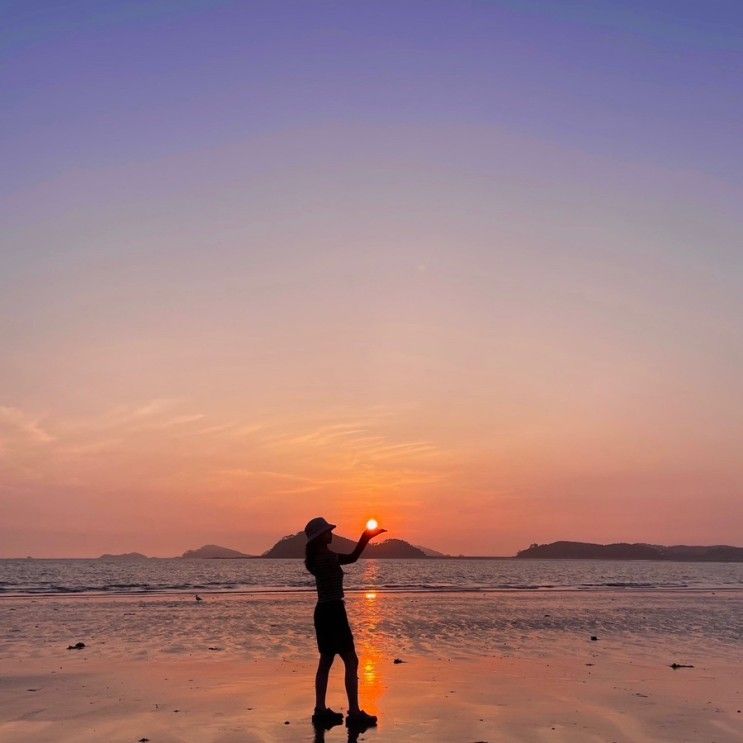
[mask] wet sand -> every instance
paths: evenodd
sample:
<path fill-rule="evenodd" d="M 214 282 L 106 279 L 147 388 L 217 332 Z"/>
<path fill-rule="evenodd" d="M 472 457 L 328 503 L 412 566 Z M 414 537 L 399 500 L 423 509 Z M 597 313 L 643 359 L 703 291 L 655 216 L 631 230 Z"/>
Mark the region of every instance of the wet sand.
<path fill-rule="evenodd" d="M 562 656 L 545 659 L 501 658 L 467 661 L 412 657 L 398 666 L 389 657 L 372 661 L 362 657 L 362 704 L 380 716 L 379 727 L 360 734 L 357 739 L 368 741 L 740 741 L 743 735 L 740 688 L 734 689 L 735 667 L 716 664 L 675 671 L 663 665 L 596 658 L 594 666 L 586 666 L 581 659 Z M 120 662 L 114 665 L 77 655 L 55 668 L 40 662 L 3 670 L 0 688 L 0 739 L 6 743 L 79 743 L 83 741 L 134 742 L 146 737 L 153 743 L 253 743 L 272 741 L 343 741 L 356 739 L 342 725 L 320 734 L 310 726 L 312 664 L 277 660 L 241 661 L 216 659 Z M 343 707 L 342 676 L 338 667 L 331 678 L 329 701 L 337 710 Z"/>
<path fill-rule="evenodd" d="M 272 635 L 247 621 L 232 631 L 255 636 L 248 648 L 210 642 L 226 639 L 218 617 L 227 616 L 245 599 L 211 596 L 206 613 L 183 598 L 58 601 L 41 599 L 0 602 L 6 629 L 0 655 L 0 739 L 5 743 L 135 742 L 147 737 L 151 743 L 251 743 L 275 741 L 421 741 L 473 743 L 477 741 L 718 741 L 743 741 L 743 683 L 740 675 L 741 643 L 704 643 L 690 623 L 687 641 L 662 625 L 652 634 L 599 631 L 598 641 L 571 625 L 556 632 L 548 628 L 571 601 L 586 603 L 587 598 L 518 598 L 520 612 L 538 614 L 546 629 L 518 630 L 520 644 L 481 625 L 503 598 L 458 597 L 459 616 L 446 620 L 462 627 L 440 641 L 415 642 L 414 628 L 403 638 L 396 623 L 388 627 L 384 617 L 410 616 L 421 597 L 349 597 L 349 613 L 357 626 L 362 706 L 380 716 L 379 727 L 353 736 L 341 725 L 323 734 L 314 731 L 310 723 L 315 652 L 304 629 L 290 641 L 271 643 Z M 306 598 L 257 602 L 254 608 L 269 628 L 307 609 Z M 328 703 L 336 709 L 345 709 L 341 665 L 338 661 L 331 673 Z M 174 619 L 171 638 L 155 617 L 174 616 L 173 601 L 192 619 L 189 626 Z M 708 613 L 739 609 L 738 599 L 707 597 Z M 432 614 L 451 613 L 451 598 L 425 597 L 425 609 Z M 627 596 L 624 603 L 646 602 L 643 611 L 650 616 L 657 601 Z M 67 642 L 86 641 L 84 650 L 66 650 Z M 673 661 L 693 664 L 695 668 L 671 670 Z M 679 608 L 700 598 L 679 598 Z"/>

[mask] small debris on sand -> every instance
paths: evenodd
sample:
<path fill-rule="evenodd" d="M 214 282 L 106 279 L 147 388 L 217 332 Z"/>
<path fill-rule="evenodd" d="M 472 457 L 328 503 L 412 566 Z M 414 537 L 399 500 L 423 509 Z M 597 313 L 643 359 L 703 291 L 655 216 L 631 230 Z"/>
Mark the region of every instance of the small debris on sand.
<path fill-rule="evenodd" d="M 693 665 L 685 664 L 680 664 L 675 662 L 670 665 L 670 667 L 675 670 L 682 668 L 694 668 L 694 666 Z"/>
<path fill-rule="evenodd" d="M 223 648 L 215 646 L 209 646 L 208 649 L 210 651 L 222 651 L 223 649 Z"/>
<path fill-rule="evenodd" d="M 149 743 L 149 738 L 144 737 L 139 739 L 138 743 Z"/>
<path fill-rule="evenodd" d="M 593 634 L 590 638 L 591 641 L 598 641 L 598 637 L 594 635 Z"/>
<path fill-rule="evenodd" d="M 66 650 L 78 650 L 83 649 L 87 646 L 82 642 L 78 642 L 73 645 L 69 645 Z"/>
<path fill-rule="evenodd" d="M 284 720 L 284 725 L 289 725 L 290 723 L 290 721 L 286 720 L 285 722 Z"/>
<path fill-rule="evenodd" d="M 405 662 L 405 661 L 399 658 L 395 658 L 393 661 L 394 664 L 401 664 Z"/>

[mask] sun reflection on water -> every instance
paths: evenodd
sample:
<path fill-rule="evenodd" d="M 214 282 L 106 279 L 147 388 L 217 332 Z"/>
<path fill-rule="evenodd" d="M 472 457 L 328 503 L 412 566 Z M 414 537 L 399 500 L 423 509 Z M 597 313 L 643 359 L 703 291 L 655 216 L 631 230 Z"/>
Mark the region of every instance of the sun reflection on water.
<path fill-rule="evenodd" d="M 358 605 L 358 620 L 360 631 L 360 641 L 357 648 L 359 659 L 360 681 L 360 697 L 363 709 L 372 714 L 378 714 L 381 700 L 384 690 L 381 671 L 382 657 L 379 646 L 373 641 L 378 627 L 382 619 L 382 597 L 374 590 L 367 590 Z M 374 586 L 377 581 L 378 573 L 378 567 L 374 561 L 368 560 L 364 566 L 363 583 L 368 586 Z"/>

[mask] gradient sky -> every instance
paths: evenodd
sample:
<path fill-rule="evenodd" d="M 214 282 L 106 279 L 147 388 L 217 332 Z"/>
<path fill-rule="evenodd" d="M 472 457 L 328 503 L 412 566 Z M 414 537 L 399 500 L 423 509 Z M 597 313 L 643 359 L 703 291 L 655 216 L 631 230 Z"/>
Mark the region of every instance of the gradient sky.
<path fill-rule="evenodd" d="M 463 1 L 291 2 L 0 0 L 0 556 L 83 556 L 130 550 L 166 556 L 209 542 L 257 553 L 321 513 L 353 537 L 372 514 L 396 536 L 456 554 L 510 554 L 530 543 L 563 540 L 743 544 L 743 6 L 740 2 L 620 1 L 563 2 Z"/>

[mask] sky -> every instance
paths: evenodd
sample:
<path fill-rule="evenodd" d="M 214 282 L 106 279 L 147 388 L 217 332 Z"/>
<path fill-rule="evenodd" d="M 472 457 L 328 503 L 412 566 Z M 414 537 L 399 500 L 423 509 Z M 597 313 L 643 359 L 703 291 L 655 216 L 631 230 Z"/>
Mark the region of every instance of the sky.
<path fill-rule="evenodd" d="M 257 554 L 321 514 L 352 538 L 372 515 L 394 536 L 454 554 L 508 555 L 532 543 L 559 540 L 743 545 L 743 6 L 738 2 L 637 1 L 381 0 L 376 2 L 167 0 L 0 1 L 0 556 L 88 556 L 133 550 L 164 557 L 211 542 Z"/>

